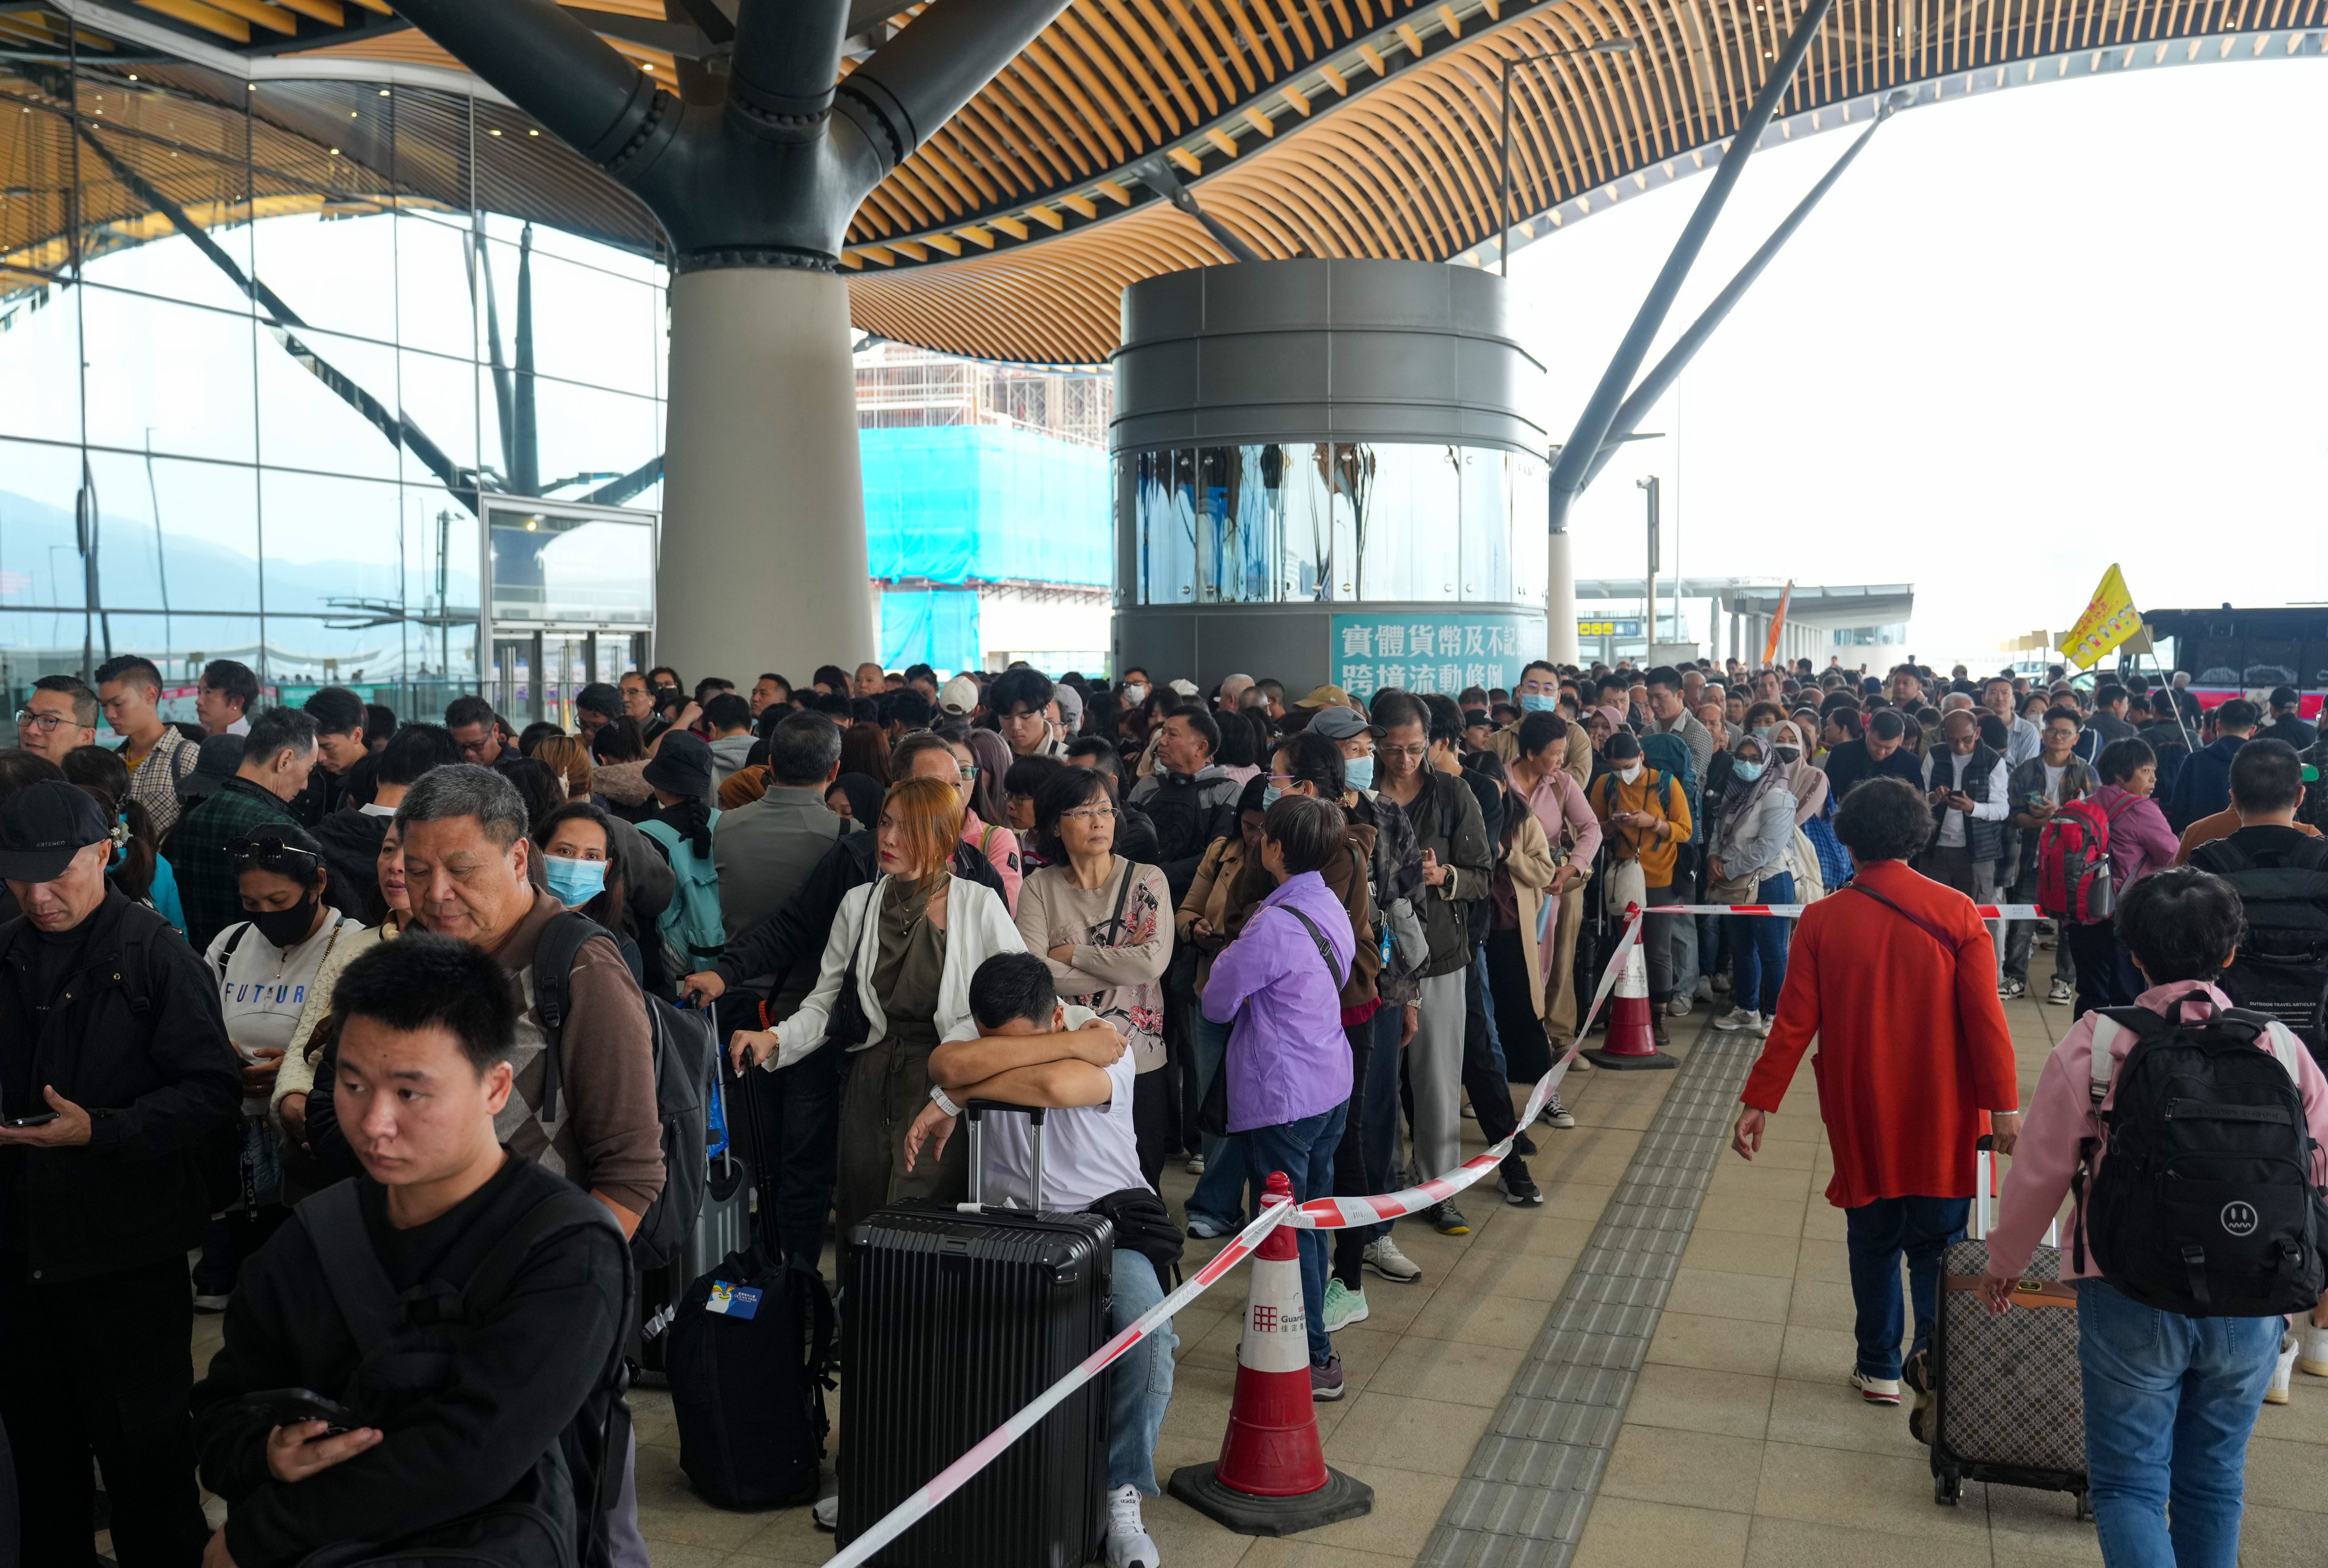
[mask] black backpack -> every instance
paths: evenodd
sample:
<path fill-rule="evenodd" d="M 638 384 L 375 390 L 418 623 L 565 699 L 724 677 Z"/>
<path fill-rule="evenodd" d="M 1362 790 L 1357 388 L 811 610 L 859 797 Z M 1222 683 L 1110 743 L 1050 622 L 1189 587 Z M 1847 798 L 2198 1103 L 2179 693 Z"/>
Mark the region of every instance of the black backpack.
<path fill-rule="evenodd" d="M 2089 1237 L 2104 1279 L 2127 1297 L 2158 1310 L 2194 1317 L 2258 1317 L 2310 1309 L 2328 1284 L 2322 1248 L 2328 1236 L 2320 1162 L 2298 1089 L 2299 1047 L 2260 1013 L 2219 1009 L 2187 1023 L 2133 1006 L 2102 1010 L 2094 1031 L 2089 1093 L 2105 1126 L 2107 1158 L 2089 1183 L 2083 1162 L 2073 1184 L 2085 1216 L 2074 1245 L 2080 1271 Z M 2107 1112 L 2100 1109 L 2112 1086 L 2112 1044 L 2119 1029 L 2133 1031 L 2136 1041 L 2115 1070 L 2117 1094 Z"/>
<path fill-rule="evenodd" d="M 631 1242 L 634 1263 L 641 1272 L 663 1266 L 675 1257 L 700 1216 L 709 1176 L 709 1099 L 717 1091 L 719 1054 L 716 1032 L 705 1014 L 679 1009 L 649 994 L 643 998 L 651 1026 L 656 1098 L 665 1169 L 664 1187 L 640 1222 Z M 594 936 L 612 934 L 586 915 L 570 910 L 553 918 L 540 934 L 534 964 L 534 997 L 545 1035 L 543 1089 L 536 1111 L 545 1122 L 556 1119 L 559 1080 L 559 1049 L 571 969 L 583 945 Z"/>
<path fill-rule="evenodd" d="M 2248 929 L 2220 984 L 2238 1007 L 2272 1016 L 2295 1033 L 2317 1059 L 2328 1060 L 2328 842 L 2285 830 L 2286 841 L 2277 848 L 2261 848 L 2244 831 L 2198 847 L 2190 857 L 2192 864 L 2229 882 L 2240 897 Z"/>

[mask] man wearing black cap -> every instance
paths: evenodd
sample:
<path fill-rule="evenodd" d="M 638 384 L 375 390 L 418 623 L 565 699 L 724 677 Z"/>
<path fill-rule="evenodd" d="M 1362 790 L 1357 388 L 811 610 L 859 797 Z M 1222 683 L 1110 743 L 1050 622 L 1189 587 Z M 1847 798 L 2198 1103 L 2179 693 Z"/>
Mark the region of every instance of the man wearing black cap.
<path fill-rule="evenodd" d="M 2318 728 L 2300 717 L 2300 693 L 2293 687 L 2280 686 L 2270 691 L 2268 701 L 2272 722 L 2257 731 L 2256 738 L 2283 741 L 2300 752 L 2314 744 L 2319 737 Z"/>
<path fill-rule="evenodd" d="M 195 953 L 153 910 L 130 902 L 105 878 L 112 827 L 87 793 L 59 781 L 33 782 L 0 806 L 0 873 L 24 914 L 0 928 L 0 1416 L 11 1435 L 27 1563 L 89 1562 L 93 1457 L 106 1478 L 116 1559 L 127 1568 L 196 1563 L 209 1533 L 196 1492 L 191 1414 L 192 1306 L 184 1253 L 201 1241 L 211 1207 L 195 1151 L 231 1124 L 242 1092 L 210 974 Z"/>

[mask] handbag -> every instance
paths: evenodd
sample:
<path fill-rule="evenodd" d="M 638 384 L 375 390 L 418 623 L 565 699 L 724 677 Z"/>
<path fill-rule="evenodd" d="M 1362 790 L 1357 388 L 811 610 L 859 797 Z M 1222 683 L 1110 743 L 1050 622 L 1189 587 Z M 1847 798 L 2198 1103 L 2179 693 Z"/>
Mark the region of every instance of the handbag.
<path fill-rule="evenodd" d="M 859 981 L 858 953 L 861 949 L 864 931 L 860 928 L 844 972 L 839 994 L 829 1012 L 825 1032 L 826 1042 L 851 1051 L 864 1045 L 870 1036 L 870 1023 L 862 1003 Z M 864 917 L 868 923 L 877 920 L 880 882 L 877 880 L 868 899 Z"/>
<path fill-rule="evenodd" d="M 1648 903 L 1645 873 L 1638 859 L 1619 859 L 1611 862 L 1602 882 L 1603 906 L 1610 918 L 1622 922 L 1629 906 L 1646 907 Z"/>
<path fill-rule="evenodd" d="M 1198 1113 L 1197 1128 L 1200 1134 L 1215 1137 L 1226 1137 L 1228 1060 L 1225 1053 L 1221 1066 L 1207 1086 Z M 1338 992 L 1347 981 L 1335 962 L 1330 944 L 1315 923 L 1304 913 L 1289 906 L 1279 906 L 1299 919 L 1315 943 Z"/>

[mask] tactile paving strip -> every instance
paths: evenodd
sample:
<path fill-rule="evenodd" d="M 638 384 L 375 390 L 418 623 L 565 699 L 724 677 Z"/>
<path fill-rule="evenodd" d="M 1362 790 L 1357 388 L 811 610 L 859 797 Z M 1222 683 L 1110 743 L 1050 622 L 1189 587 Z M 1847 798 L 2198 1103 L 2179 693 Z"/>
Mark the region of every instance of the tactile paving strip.
<path fill-rule="evenodd" d="M 1723 1034 L 1708 1028 L 1691 1049 L 1532 1348 L 1417 1562 L 1417 1568 L 1565 1568 L 1575 1548 L 1695 1218 L 1734 1119 L 1737 1099 L 1762 1042 L 1751 1034 Z"/>

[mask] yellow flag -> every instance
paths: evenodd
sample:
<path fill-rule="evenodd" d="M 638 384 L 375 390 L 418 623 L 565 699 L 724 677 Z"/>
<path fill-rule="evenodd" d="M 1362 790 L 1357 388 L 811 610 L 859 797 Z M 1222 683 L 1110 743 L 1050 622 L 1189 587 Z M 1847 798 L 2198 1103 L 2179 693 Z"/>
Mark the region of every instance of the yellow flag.
<path fill-rule="evenodd" d="M 2071 663 L 2080 670 L 2089 669 L 2141 629 L 2142 623 L 2117 564 L 2113 564 L 2106 572 L 2084 612 L 2066 635 L 2061 649 Z"/>

